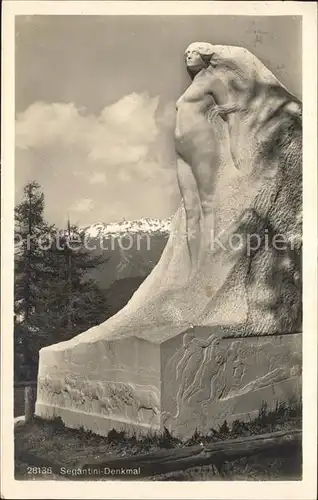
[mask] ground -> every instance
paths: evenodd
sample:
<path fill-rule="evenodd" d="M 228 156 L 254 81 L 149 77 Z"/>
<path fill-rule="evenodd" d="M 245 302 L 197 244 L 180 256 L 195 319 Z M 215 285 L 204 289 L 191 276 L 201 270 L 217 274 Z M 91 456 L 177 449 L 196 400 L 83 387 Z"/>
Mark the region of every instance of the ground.
<path fill-rule="evenodd" d="M 196 432 L 192 438 L 185 442 L 181 442 L 166 431 L 161 435 L 151 435 L 138 440 L 134 437 L 128 438 L 122 433 L 111 431 L 106 438 L 81 430 L 66 429 L 60 419 L 49 422 L 36 418 L 24 425 L 18 425 L 15 430 L 15 442 L 16 464 L 15 473 L 18 480 L 63 478 L 38 472 L 32 473 L 30 466 L 37 467 L 45 466 L 50 462 L 65 467 L 74 467 L 78 464 L 100 458 L 112 458 L 151 453 L 163 449 L 168 449 L 184 447 L 203 442 L 217 442 L 235 438 L 283 430 L 301 429 L 301 404 L 294 402 L 288 404 L 278 403 L 275 410 L 269 410 L 263 405 L 257 418 L 247 423 L 236 421 L 229 427 L 226 422 L 217 430 L 211 429 L 207 435 L 203 436 Z M 210 465 L 154 476 L 146 479 L 151 480 L 179 481 L 192 480 L 301 480 L 301 445 L 292 456 L 279 448 L 269 455 L 268 453 L 225 463 L 219 468 Z M 36 456 L 36 462 L 32 463 L 30 456 Z M 128 479 L 138 479 L 137 475 Z"/>

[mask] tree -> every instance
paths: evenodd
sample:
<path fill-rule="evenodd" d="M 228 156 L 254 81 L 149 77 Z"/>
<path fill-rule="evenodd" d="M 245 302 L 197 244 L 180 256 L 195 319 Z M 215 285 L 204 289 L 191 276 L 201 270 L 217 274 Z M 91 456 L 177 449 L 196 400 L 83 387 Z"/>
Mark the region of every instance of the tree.
<path fill-rule="evenodd" d="M 22 352 L 25 365 L 32 366 L 36 361 L 36 354 L 41 346 L 45 344 L 47 332 L 41 332 L 39 326 L 39 314 L 48 295 L 46 284 L 46 273 L 47 267 L 45 250 L 43 248 L 43 240 L 49 236 L 51 228 L 44 220 L 44 196 L 39 185 L 35 181 L 25 185 L 23 198 L 21 202 L 15 209 L 15 285 L 14 298 L 15 320 L 15 344 L 17 351 Z"/>
<path fill-rule="evenodd" d="M 55 297 L 55 306 L 60 312 L 59 316 L 58 327 L 64 339 L 69 338 L 80 332 L 98 324 L 107 319 L 108 312 L 108 308 L 106 300 L 106 295 L 97 285 L 95 281 L 89 278 L 89 270 L 93 269 L 106 262 L 106 259 L 101 256 L 92 255 L 85 246 L 85 234 L 75 225 L 71 225 L 68 220 L 67 229 L 58 231 L 55 238 L 55 243 L 53 251 L 53 257 L 56 260 L 55 267 L 57 274 L 55 281 L 56 287 L 54 295 Z"/>
<path fill-rule="evenodd" d="M 29 376 L 24 373 L 24 377 L 34 376 L 34 371 L 30 371 L 30 367 L 37 366 L 39 349 L 44 346 L 66 340 L 81 332 L 106 320 L 108 316 L 108 310 L 105 294 L 89 276 L 89 270 L 105 262 L 105 257 L 92 255 L 85 246 L 85 235 L 79 228 L 68 223 L 67 229 L 62 230 L 53 225 L 49 225 L 44 218 L 44 195 L 38 183 L 32 182 L 25 186 L 23 199 L 15 210 L 15 327 L 14 333 L 16 361 L 15 374 L 22 355 L 24 364 L 28 369 Z"/>

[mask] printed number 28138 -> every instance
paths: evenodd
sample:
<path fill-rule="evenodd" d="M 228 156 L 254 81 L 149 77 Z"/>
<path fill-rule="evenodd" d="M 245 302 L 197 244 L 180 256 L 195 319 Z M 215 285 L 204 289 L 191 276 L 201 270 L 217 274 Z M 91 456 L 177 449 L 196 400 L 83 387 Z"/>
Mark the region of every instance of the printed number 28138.
<path fill-rule="evenodd" d="M 27 474 L 33 475 L 52 474 L 52 468 L 50 467 L 27 467 Z"/>

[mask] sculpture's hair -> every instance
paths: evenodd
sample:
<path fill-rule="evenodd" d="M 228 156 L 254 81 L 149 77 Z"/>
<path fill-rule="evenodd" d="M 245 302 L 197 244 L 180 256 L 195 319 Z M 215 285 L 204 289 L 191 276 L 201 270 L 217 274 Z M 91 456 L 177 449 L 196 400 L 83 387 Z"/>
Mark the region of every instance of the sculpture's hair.
<path fill-rule="evenodd" d="M 207 42 L 194 42 L 190 44 L 185 51 L 185 53 L 191 48 L 197 51 L 200 55 L 200 56 L 209 57 L 213 54 L 213 45 Z"/>
<path fill-rule="evenodd" d="M 210 63 L 211 58 L 213 54 L 213 47 L 210 43 L 204 42 L 195 42 L 191 44 L 190 44 L 185 51 L 185 53 L 191 48 L 192 48 L 197 51 L 201 58 L 201 59 L 206 67 L 208 67 Z M 194 75 L 192 69 L 188 67 L 187 67 L 187 71 L 192 79 Z"/>

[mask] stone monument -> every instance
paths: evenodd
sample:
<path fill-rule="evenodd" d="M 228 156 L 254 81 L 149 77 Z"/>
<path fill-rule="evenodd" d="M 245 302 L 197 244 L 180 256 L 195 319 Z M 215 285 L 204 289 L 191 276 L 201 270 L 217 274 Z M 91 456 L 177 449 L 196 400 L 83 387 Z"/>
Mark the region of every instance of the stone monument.
<path fill-rule="evenodd" d="M 177 157 L 177 174 L 182 200 L 173 220 L 170 237 L 159 262 L 125 307 L 110 319 L 68 341 L 44 348 L 40 353 L 36 415 L 49 419 L 60 416 L 68 427 L 81 427 L 105 435 L 113 428 L 137 433 L 160 432 L 165 427 L 179 437 L 188 437 L 196 430 L 205 432 L 223 422 L 251 417 L 258 411 L 263 401 L 270 405 L 301 393 L 301 354 L 302 288 L 301 265 L 302 230 L 302 117 L 301 104 L 252 53 L 241 47 L 219 46 L 203 42 L 191 44 L 184 54 L 191 84 L 177 103 L 175 141 Z"/>

